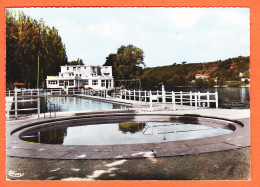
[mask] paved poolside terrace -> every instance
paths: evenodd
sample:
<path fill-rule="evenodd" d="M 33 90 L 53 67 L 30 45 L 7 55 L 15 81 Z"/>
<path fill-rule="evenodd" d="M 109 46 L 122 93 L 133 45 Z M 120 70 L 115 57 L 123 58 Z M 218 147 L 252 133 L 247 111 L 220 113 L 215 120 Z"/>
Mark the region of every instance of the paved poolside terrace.
<path fill-rule="evenodd" d="M 37 178 L 28 175 L 21 179 L 26 179 L 32 180 L 36 179 L 45 180 L 61 179 L 70 180 L 108 180 L 119 179 L 123 180 L 128 179 L 140 179 L 179 179 L 170 174 L 172 172 L 182 172 L 182 177 L 180 179 L 190 179 L 183 173 L 182 166 L 185 170 L 185 164 L 177 169 L 173 169 L 178 162 L 182 162 L 189 163 L 192 159 L 191 168 L 196 174 L 190 172 L 190 176 L 197 179 L 237 179 L 241 178 L 246 179 L 250 178 L 250 155 L 248 161 L 248 148 L 250 149 L 250 109 L 233 109 L 197 108 L 186 105 L 175 105 L 175 109 L 171 103 L 153 103 L 152 109 L 148 103 L 117 98 L 102 98 L 95 96 L 89 96 L 81 94 L 75 96 L 85 98 L 114 103 L 127 105 L 133 107 L 126 109 L 116 109 L 111 111 L 85 112 L 80 111 L 70 112 L 56 112 L 56 118 L 50 117 L 46 113 L 46 119 L 42 113 L 39 119 L 37 114 L 24 117 L 17 120 L 12 120 L 6 121 L 6 141 L 7 171 L 14 167 L 21 166 L 25 158 L 27 163 L 28 173 L 35 174 L 35 167 L 41 162 L 49 163 L 55 161 L 52 165 L 54 167 L 61 162 L 68 168 L 74 168 L 72 160 L 79 161 L 81 160 L 91 165 L 81 171 L 94 174 L 86 177 L 77 174 L 73 174 L 67 169 L 65 174 L 58 174 L 57 178 L 51 176 L 53 172 L 59 172 L 59 168 L 54 168 L 49 175 L 42 174 Z M 106 122 L 115 116 L 130 119 L 137 115 L 149 117 L 156 116 L 166 118 L 170 116 L 184 116 L 194 118 L 203 117 L 200 122 L 206 122 L 210 119 L 215 118 L 227 119 L 231 124 L 235 122 L 237 130 L 232 133 L 225 135 L 194 140 L 186 140 L 182 141 L 144 144 L 123 145 L 77 146 L 52 145 L 22 142 L 19 137 L 19 130 L 10 135 L 13 130 L 25 127 L 28 129 L 37 124 L 41 125 L 42 122 L 55 123 L 59 121 L 83 118 L 91 122 L 91 120 L 101 119 Z M 207 166 L 212 168 L 216 166 L 214 159 L 223 170 L 221 160 L 225 160 L 225 168 L 229 164 L 236 168 L 234 175 L 230 178 L 230 174 L 214 178 L 213 176 L 205 177 L 209 174 L 205 174 L 200 178 L 195 171 L 200 170 L 198 166 L 198 160 L 193 160 L 195 158 L 199 159 L 198 155 L 202 154 L 201 158 L 214 158 Z M 125 177 L 119 178 L 112 177 L 115 175 L 103 174 L 113 172 L 105 169 L 103 173 L 95 177 L 95 169 L 90 167 L 93 163 L 97 164 L 95 168 L 107 163 L 111 159 L 111 168 L 114 163 L 120 162 L 117 168 L 122 168 L 122 172 L 128 170 Z M 157 166 L 155 170 L 149 171 L 146 169 L 148 164 L 146 160 L 139 160 L 142 158 L 152 159 L 150 162 Z M 136 169 L 132 171 L 131 165 L 137 164 L 145 176 L 141 174 Z M 160 159 L 168 163 L 168 167 L 159 165 Z M 48 164 L 42 167 L 42 171 L 50 170 Z M 162 176 L 159 171 L 167 168 L 167 171 Z M 234 154 L 242 156 L 239 161 L 239 156 L 234 160 Z M 238 174 L 242 166 L 244 174 Z M 20 179 L 8 176 L 11 180 Z M 177 161 L 183 158 L 188 160 L 184 161 Z M 124 165 L 126 161 L 130 166 Z M 19 167 L 18 171 L 24 171 Z M 224 154 L 226 159 L 221 158 Z M 119 167 L 121 161 L 123 165 Z M 184 155 L 188 157 L 180 157 Z M 245 160 L 241 160 L 245 156 Z M 225 159 L 230 160 L 229 163 Z M 232 160 L 236 161 L 236 165 Z M 106 164 L 105 168 L 110 164 Z M 41 171 L 37 171 L 38 175 Z M 202 165 L 201 168 L 207 170 L 205 169 Z M 188 155 L 195 155 L 191 157 Z"/>

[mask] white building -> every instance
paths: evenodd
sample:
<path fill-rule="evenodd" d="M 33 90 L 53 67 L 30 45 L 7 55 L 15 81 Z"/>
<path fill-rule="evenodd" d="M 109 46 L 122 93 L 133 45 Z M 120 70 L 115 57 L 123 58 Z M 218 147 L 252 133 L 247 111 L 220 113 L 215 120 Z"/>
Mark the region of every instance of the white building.
<path fill-rule="evenodd" d="M 61 71 L 58 76 L 47 76 L 46 82 L 47 88 L 59 88 L 63 89 L 68 88 L 87 88 L 87 87 L 91 88 L 95 90 L 100 90 L 113 88 L 112 66 L 96 66 L 74 65 L 70 65 L 68 66 L 61 66 Z"/>
<path fill-rule="evenodd" d="M 206 79 L 210 77 L 209 74 L 196 74 L 195 77 L 196 79 L 200 78 L 204 79 L 205 77 Z"/>

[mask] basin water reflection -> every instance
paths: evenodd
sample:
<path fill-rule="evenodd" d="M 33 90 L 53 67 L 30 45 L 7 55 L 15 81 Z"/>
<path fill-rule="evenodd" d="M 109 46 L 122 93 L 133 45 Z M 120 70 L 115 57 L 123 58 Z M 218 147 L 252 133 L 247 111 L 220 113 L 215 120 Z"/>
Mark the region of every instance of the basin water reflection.
<path fill-rule="evenodd" d="M 127 144 L 153 143 L 186 140 L 217 136 L 226 134 L 234 132 L 232 130 L 215 127 L 199 124 L 190 124 L 167 122 L 125 122 L 123 123 L 115 123 L 101 124 L 78 126 L 71 126 L 58 128 L 56 127 L 52 127 L 39 129 L 35 129 L 28 132 L 23 133 L 20 137 L 23 141 L 39 143 L 51 144 L 74 145 L 104 145 Z"/>

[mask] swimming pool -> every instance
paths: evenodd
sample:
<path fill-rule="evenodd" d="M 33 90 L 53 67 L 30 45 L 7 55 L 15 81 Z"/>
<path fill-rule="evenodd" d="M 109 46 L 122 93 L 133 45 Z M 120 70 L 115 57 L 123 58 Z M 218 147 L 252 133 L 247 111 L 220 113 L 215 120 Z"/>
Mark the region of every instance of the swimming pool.
<path fill-rule="evenodd" d="M 74 145 L 105 145 L 128 144 L 153 143 L 164 142 L 187 140 L 202 138 L 211 137 L 232 133 L 233 131 L 229 129 L 225 129 L 217 127 L 213 127 L 201 124 L 186 124 L 182 123 L 162 122 L 123 122 L 121 123 L 111 123 L 95 124 L 89 125 L 53 127 L 47 128 L 46 127 L 38 129 L 22 134 L 20 138 L 24 141 L 29 142 L 49 144 Z"/>
<path fill-rule="evenodd" d="M 40 98 L 41 113 L 53 111 L 60 112 L 65 112 L 86 111 L 96 111 L 107 110 L 120 109 L 131 108 L 130 106 L 119 104 L 109 103 L 101 101 L 93 100 L 84 98 L 69 96 L 65 96 L 67 97 L 44 97 Z M 37 108 L 37 103 L 38 102 L 35 101 L 31 102 L 26 102 L 18 103 L 18 107 L 19 109 L 24 108 Z M 35 111 L 19 111 L 19 113 L 33 113 L 31 112 L 37 113 L 36 109 Z M 14 102 L 12 105 L 12 109 L 14 109 Z M 29 100 L 32 98 L 26 98 Z"/>
<path fill-rule="evenodd" d="M 47 103 L 55 104 L 55 111 L 59 112 L 76 111 L 92 111 L 107 110 L 118 109 L 131 108 L 128 106 L 117 104 L 109 103 L 100 101 L 83 98 L 77 97 L 48 97 L 44 98 L 43 97 L 45 104 L 44 103 L 45 109 L 48 113 L 50 110 L 50 108 L 53 112 L 53 105 L 52 107 Z"/>

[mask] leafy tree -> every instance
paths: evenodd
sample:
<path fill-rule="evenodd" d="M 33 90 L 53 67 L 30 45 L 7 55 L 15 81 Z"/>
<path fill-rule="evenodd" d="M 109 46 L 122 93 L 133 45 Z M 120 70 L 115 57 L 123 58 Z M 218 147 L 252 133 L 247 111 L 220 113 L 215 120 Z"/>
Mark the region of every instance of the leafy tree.
<path fill-rule="evenodd" d="M 35 88 L 37 84 L 38 64 L 38 58 L 40 62 L 39 85 L 44 85 L 45 80 L 47 75 L 58 74 L 61 65 L 65 65 L 67 62 L 67 58 L 65 46 L 62 42 L 61 38 L 58 33 L 58 32 L 54 27 L 50 28 L 46 26 L 42 19 L 38 21 L 27 16 L 22 12 L 11 11 L 7 9 L 6 12 L 6 81 L 7 87 L 11 87 L 12 83 L 17 82 L 24 82 L 27 87 Z"/>
<path fill-rule="evenodd" d="M 124 133 L 125 133 L 129 132 L 133 134 L 142 130 L 143 130 L 146 125 L 145 123 L 132 123 L 128 122 L 130 123 L 119 123 L 119 130 L 123 132 Z"/>
<path fill-rule="evenodd" d="M 113 74 L 115 79 L 138 79 L 142 75 L 144 66 L 145 66 L 144 59 L 144 55 L 143 50 L 139 48 L 132 45 L 125 46 L 123 45 L 118 49 L 116 54 L 109 54 L 104 65 L 112 65 L 113 69 Z M 121 85 L 123 83 L 125 87 L 129 87 L 135 83 L 127 82 L 121 82 Z M 120 83 L 116 82 L 117 87 Z"/>
<path fill-rule="evenodd" d="M 210 78 L 209 80 L 208 78 L 208 86 L 211 87 L 215 85 L 215 83 L 214 79 Z"/>
<path fill-rule="evenodd" d="M 225 79 L 223 77 L 219 77 L 221 78 L 218 78 L 217 83 L 217 85 L 224 85 L 225 83 Z"/>
<path fill-rule="evenodd" d="M 75 61 L 68 62 L 68 65 L 84 65 L 83 60 L 79 58 Z"/>
<path fill-rule="evenodd" d="M 203 79 L 201 78 L 197 78 L 195 81 L 196 88 L 197 87 L 203 87 Z"/>

